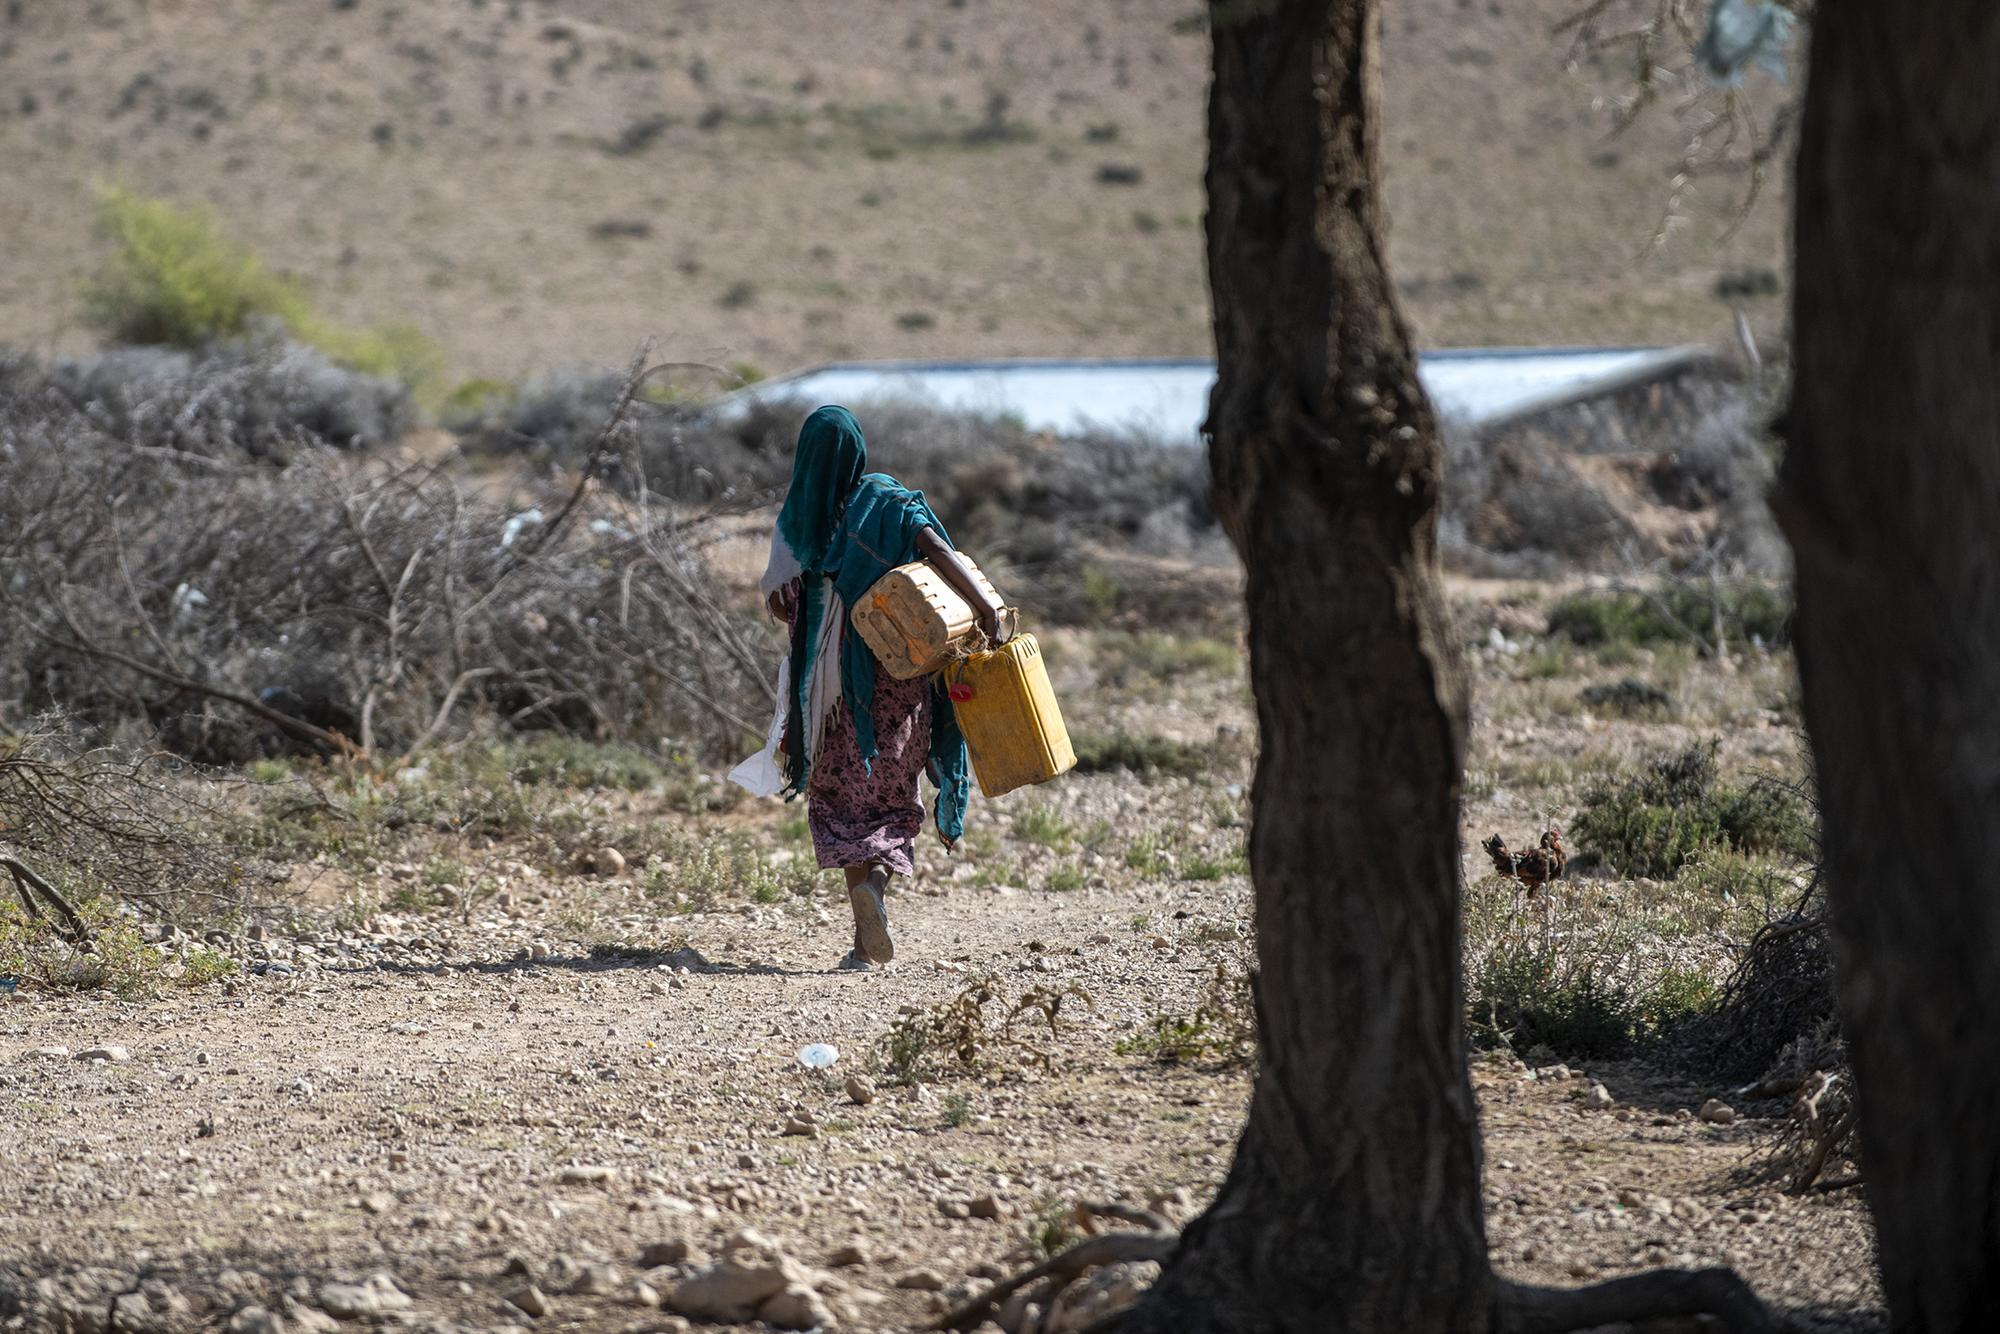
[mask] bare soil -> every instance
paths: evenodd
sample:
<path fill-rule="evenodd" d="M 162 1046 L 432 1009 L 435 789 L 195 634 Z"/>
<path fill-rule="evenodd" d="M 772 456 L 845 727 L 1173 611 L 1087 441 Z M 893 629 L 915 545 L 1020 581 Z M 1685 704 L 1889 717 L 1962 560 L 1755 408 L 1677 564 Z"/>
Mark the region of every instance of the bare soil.
<path fill-rule="evenodd" d="M 1133 0 L 1079 10 L 1058 0 L 983 0 L 912 7 L 889 0 L 820 0 L 812 6 L 691 0 L 309 0 L 94 0 L 0 8 L 0 231 L 0 342 L 39 352 L 83 349 L 76 279 L 95 263 L 91 187 L 105 181 L 215 208 L 237 234 L 307 285 L 330 316 L 353 323 L 408 320 L 446 346 L 456 375 L 520 378 L 563 364 L 622 365 L 641 336 L 657 333 L 670 357 L 778 371 L 835 357 L 1206 354 L 1211 346 L 1200 225 L 1208 49 L 1189 0 Z M 1769 333 L 1782 329 L 1783 189 L 1775 185 L 1735 228 L 1748 178 L 1726 170 L 1677 179 L 1687 135 L 1715 109 L 1674 87 L 1627 133 L 1614 136 L 1612 108 L 1636 87 L 1623 57 L 1576 60 L 1556 25 L 1583 0 L 1412 0 L 1384 12 L 1384 151 L 1394 267 L 1422 342 L 1433 345 L 1727 340 L 1735 304 Z M 1757 74 L 1741 95 L 1766 120 L 1785 92 Z M 1630 0 L 1609 10 L 1606 31 L 1636 26 L 1654 6 Z M 1718 298 L 1721 279 L 1759 294 Z"/>
<path fill-rule="evenodd" d="M 1082 1200 L 1154 1204 L 1179 1220 L 1202 1208 L 1225 1172 L 1249 1092 L 1248 1073 L 1214 1064 L 1166 1065 L 1139 1047 L 1159 1017 L 1190 1013 L 1220 963 L 1239 957 L 1251 905 L 1242 875 L 1187 880 L 1188 856 L 1240 846 L 1246 757 L 1226 746 L 1201 782 L 1096 774 L 976 807 L 968 848 L 954 860 L 932 845 L 890 902 L 899 960 L 872 975 L 833 970 L 848 944 L 845 902 L 824 878 L 814 897 L 676 907 L 648 891 L 640 865 L 611 876 L 527 867 L 507 843 L 458 850 L 502 889 L 470 911 L 381 906 L 415 865 L 300 866 L 301 904 L 229 944 L 254 969 L 235 980 L 141 1002 L 41 993 L 0 1007 L 0 1311 L 27 1328 L 85 1328 L 78 1316 L 136 1290 L 164 1328 L 221 1323 L 251 1304 L 310 1326 L 334 1282 L 387 1274 L 413 1305 L 378 1318 L 425 1329 L 683 1329 L 650 1303 L 747 1226 L 808 1268 L 843 1328 L 911 1329 L 980 1282 L 1027 1263 Z M 1827 1327 L 1880 1328 L 1869 1224 L 1858 1190 L 1789 1197 L 1758 1172 L 1784 1107 L 1744 1104 L 1730 1125 L 1698 1119 L 1706 1100 L 1733 1096 L 1640 1063 L 1534 1069 L 1503 1051 L 1476 1056 L 1492 1249 L 1507 1275 L 1568 1285 L 1660 1265 L 1733 1265 L 1772 1300 Z M 1642 750 L 1721 730 L 1733 769 L 1782 764 L 1792 737 L 1763 701 L 1789 677 L 1778 658 L 1650 664 L 1686 703 L 1679 722 L 1600 722 L 1573 707 L 1578 682 L 1609 669 L 1579 661 L 1557 676 L 1522 666 L 1520 646 L 1481 648 L 1466 874 L 1479 880 L 1478 837 L 1566 811 L 1577 781 Z M 1133 727 L 1190 741 L 1238 737 L 1250 719 L 1234 672 L 1100 688 L 1086 638 L 1053 635 L 1049 646 L 1077 728 Z M 899 1019 L 946 1003 L 990 974 L 997 994 L 979 1064 L 896 1083 L 882 1044 Z M 707 837 L 757 837 L 780 859 L 805 855 L 788 810 L 751 806 L 697 818 Z M 1543 590 L 1462 587 L 1468 610 L 1529 639 Z M 1056 1034 L 1028 1016 L 1014 1030 L 1042 1059 L 996 1033 L 1008 1001 L 1073 985 Z M 1182 870 L 1132 867 L 1131 840 L 1178 832 Z M 680 819 L 649 796 L 599 799 L 631 828 Z M 649 1270 L 645 1248 L 678 1240 L 694 1248 L 688 1261 Z M 533 1322 L 507 1299 L 534 1280 L 551 1311 Z M 813 1042 L 839 1049 L 831 1070 L 807 1070 L 798 1053 Z M 129 1062 L 79 1061 L 77 1051 L 126 1047 Z M 873 1081 L 873 1100 L 858 1103 L 845 1086 L 856 1073 Z M 1587 882 L 1561 894 L 1616 896 L 1618 886 Z"/>

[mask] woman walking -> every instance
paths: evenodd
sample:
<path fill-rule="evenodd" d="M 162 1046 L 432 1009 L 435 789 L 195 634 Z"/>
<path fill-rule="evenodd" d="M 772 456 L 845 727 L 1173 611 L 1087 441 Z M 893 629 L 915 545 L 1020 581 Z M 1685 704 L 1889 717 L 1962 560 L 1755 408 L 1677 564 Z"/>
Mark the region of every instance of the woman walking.
<path fill-rule="evenodd" d="M 961 836 L 968 792 L 966 749 L 944 683 L 931 679 L 897 680 L 881 670 L 867 643 L 848 625 L 848 611 L 888 570 L 925 559 L 973 606 L 990 641 L 999 643 L 1001 608 L 978 586 L 923 496 L 883 474 L 866 474 L 866 444 L 858 423 L 845 408 L 827 405 L 808 416 L 799 435 L 789 490 L 773 537 L 771 560 L 761 584 L 771 615 L 789 624 L 791 634 L 780 752 L 787 796 L 805 795 L 818 863 L 844 871 L 854 918 L 854 947 L 839 966 L 860 971 L 890 961 L 894 953 L 884 896 L 892 876 L 913 874 L 915 844 L 924 820 L 918 776 L 927 773 L 936 790 L 935 825 L 942 844 L 952 850 Z"/>

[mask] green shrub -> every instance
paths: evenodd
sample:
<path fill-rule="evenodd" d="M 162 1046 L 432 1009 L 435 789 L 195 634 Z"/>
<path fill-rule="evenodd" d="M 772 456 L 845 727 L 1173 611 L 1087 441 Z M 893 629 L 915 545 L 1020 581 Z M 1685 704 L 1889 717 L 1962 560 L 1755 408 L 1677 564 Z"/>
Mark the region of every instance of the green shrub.
<path fill-rule="evenodd" d="M 256 316 L 274 317 L 291 329 L 311 318 L 306 299 L 294 284 L 270 272 L 255 253 L 226 237 L 216 216 L 206 208 L 184 208 L 114 187 L 99 190 L 98 227 L 112 244 L 112 253 L 87 283 L 83 293 L 87 315 L 92 325 L 117 342 L 195 347 L 243 334 Z"/>
<path fill-rule="evenodd" d="M 1571 594 L 1549 611 L 1549 631 L 1583 647 L 1619 643 L 1644 645 L 1688 641 L 1691 633 L 1704 641 L 1712 640 L 1719 606 L 1723 633 L 1730 642 L 1741 645 L 1755 638 L 1772 647 L 1789 644 L 1792 604 L 1789 589 L 1757 581 L 1729 581 L 1713 587 L 1704 580 L 1666 580 L 1649 593 L 1632 590 L 1594 590 Z"/>
<path fill-rule="evenodd" d="M 401 381 L 419 390 L 434 387 L 444 363 L 437 345 L 409 326 L 396 324 L 358 330 L 333 325 L 320 318 L 297 283 L 270 271 L 256 252 L 228 237 L 212 210 L 145 197 L 117 186 L 98 191 L 98 224 L 112 251 L 82 289 L 86 315 L 92 326 L 116 342 L 197 348 L 246 335 L 257 320 L 269 320 L 351 369 Z"/>
<path fill-rule="evenodd" d="M 1714 741 L 1650 760 L 1637 773 L 1601 781 L 1585 792 L 1570 831 L 1583 861 L 1601 861 L 1624 874 L 1669 880 L 1708 850 L 1722 848 L 1744 853 L 1773 853 L 1803 858 L 1812 855 L 1816 840 L 1815 814 L 1800 793 L 1769 779 L 1741 785 L 1723 784 L 1718 774 Z"/>
<path fill-rule="evenodd" d="M 1643 1024 L 1643 1014 L 1628 990 L 1603 978 L 1591 965 L 1567 966 L 1558 952 L 1526 940 L 1503 943 L 1478 959 L 1468 980 L 1467 1000 L 1468 1020 L 1475 1043 L 1525 1050 L 1540 1045 L 1568 1056 L 1603 1057 L 1620 1055 L 1629 1049 Z"/>
<path fill-rule="evenodd" d="M 1216 767 L 1215 758 L 1207 748 L 1158 736 L 1119 731 L 1108 733 L 1081 731 L 1071 736 L 1077 759 L 1077 772 L 1086 774 L 1123 771 L 1141 775 L 1168 775 L 1193 779 L 1212 773 Z"/>

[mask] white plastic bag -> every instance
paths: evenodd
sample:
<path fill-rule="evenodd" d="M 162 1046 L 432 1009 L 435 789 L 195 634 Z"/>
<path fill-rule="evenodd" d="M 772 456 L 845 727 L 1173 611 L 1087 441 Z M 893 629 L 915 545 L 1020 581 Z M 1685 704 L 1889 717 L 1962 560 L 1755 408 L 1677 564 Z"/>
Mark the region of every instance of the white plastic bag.
<path fill-rule="evenodd" d="M 729 773 L 728 780 L 757 797 L 775 797 L 785 788 L 785 775 L 778 758 L 783 743 L 788 700 L 790 695 L 790 658 L 780 658 L 776 683 L 776 706 L 766 745 L 762 750 L 745 760 Z"/>

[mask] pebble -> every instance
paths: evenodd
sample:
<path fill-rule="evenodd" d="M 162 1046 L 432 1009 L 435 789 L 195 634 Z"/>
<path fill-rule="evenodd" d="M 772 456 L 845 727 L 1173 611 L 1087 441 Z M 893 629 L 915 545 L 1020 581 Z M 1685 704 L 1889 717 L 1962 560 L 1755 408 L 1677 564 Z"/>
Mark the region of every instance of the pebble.
<path fill-rule="evenodd" d="M 1699 1119 L 1707 1123 L 1722 1126 L 1733 1124 L 1737 1119 L 1737 1114 L 1733 1108 L 1717 1099 L 1711 1098 L 1704 1102 L 1698 1112 Z"/>
<path fill-rule="evenodd" d="M 600 877 L 613 877 L 623 874 L 627 866 L 626 858 L 615 848 L 605 847 L 597 850 L 592 857 L 592 867 Z"/>
<path fill-rule="evenodd" d="M 893 1284 L 898 1289 L 914 1291 L 939 1292 L 945 1287 L 945 1281 L 942 1276 L 930 1269 L 916 1269 L 897 1277 Z"/>
<path fill-rule="evenodd" d="M 782 1133 L 786 1136 L 796 1137 L 817 1138 L 820 1129 L 809 1116 L 795 1115 L 789 1118 Z"/>
<path fill-rule="evenodd" d="M 561 1183 L 567 1185 L 607 1185 L 616 1180 L 618 1174 L 616 1168 L 600 1165 L 573 1165 L 563 1169 L 559 1178 Z"/>
<path fill-rule="evenodd" d="M 531 961 L 546 961 L 550 956 L 550 950 L 547 944 L 540 942 L 535 942 L 528 948 L 528 956 Z"/>
<path fill-rule="evenodd" d="M 776 1329 L 800 1331 L 820 1329 L 832 1323 L 833 1317 L 823 1301 L 812 1289 L 801 1284 L 790 1284 L 758 1307 L 757 1316 L 763 1323 Z"/>
<path fill-rule="evenodd" d="M 649 1269 L 686 1263 L 694 1256 L 693 1247 L 684 1239 L 677 1238 L 647 1244 L 640 1252 L 640 1264 Z"/>
<path fill-rule="evenodd" d="M 132 1053 L 125 1047 L 108 1045 L 87 1048 L 77 1051 L 74 1058 L 79 1061 L 117 1064 L 131 1062 Z M 61 1049 L 44 1049 L 52 1051 Z"/>
<path fill-rule="evenodd" d="M 367 1318 L 410 1309 L 412 1301 L 387 1274 L 378 1272 L 362 1283 L 326 1282 L 319 1290 L 319 1304 L 328 1314 L 343 1320 Z"/>
<path fill-rule="evenodd" d="M 244 1308 L 236 1313 L 227 1326 L 228 1334 L 283 1334 L 285 1322 L 279 1315 L 261 1306 L 252 1305 Z"/>
<path fill-rule="evenodd" d="M 532 1284 L 511 1294 L 506 1298 L 507 1302 L 522 1312 L 535 1319 L 542 1319 L 551 1313 L 552 1306 L 548 1297 L 539 1287 Z"/>
<path fill-rule="evenodd" d="M 1602 1083 L 1594 1083 L 1584 1098 L 1584 1105 L 1592 1109 L 1599 1110 L 1609 1109 L 1616 1101 Z"/>
<path fill-rule="evenodd" d="M 629 1302 L 634 1306 L 651 1309 L 658 1308 L 661 1303 L 661 1293 L 650 1284 L 642 1280 L 634 1283 L 628 1295 Z"/>
<path fill-rule="evenodd" d="M 567 1290 L 571 1295 L 605 1296 L 616 1292 L 622 1284 L 622 1276 L 615 1265 L 598 1264 L 585 1267 L 569 1284 Z"/>
<path fill-rule="evenodd" d="M 1009 1212 L 1004 1202 L 994 1195 L 985 1195 L 972 1200 L 968 1207 L 972 1217 L 991 1220 L 999 1220 L 1007 1216 Z"/>
<path fill-rule="evenodd" d="M 394 1210 L 397 1202 L 395 1196 L 387 1192 L 373 1192 L 362 1197 L 361 1206 L 366 1212 L 376 1215 L 385 1215 Z"/>
<path fill-rule="evenodd" d="M 829 1268 L 849 1268 L 867 1265 L 871 1259 L 864 1243 L 857 1239 L 841 1246 L 830 1253 L 826 1262 Z"/>
<path fill-rule="evenodd" d="M 863 1076 L 851 1075 L 845 1080 L 844 1091 L 852 1104 L 865 1107 L 875 1099 L 876 1091 L 873 1083 Z"/>

